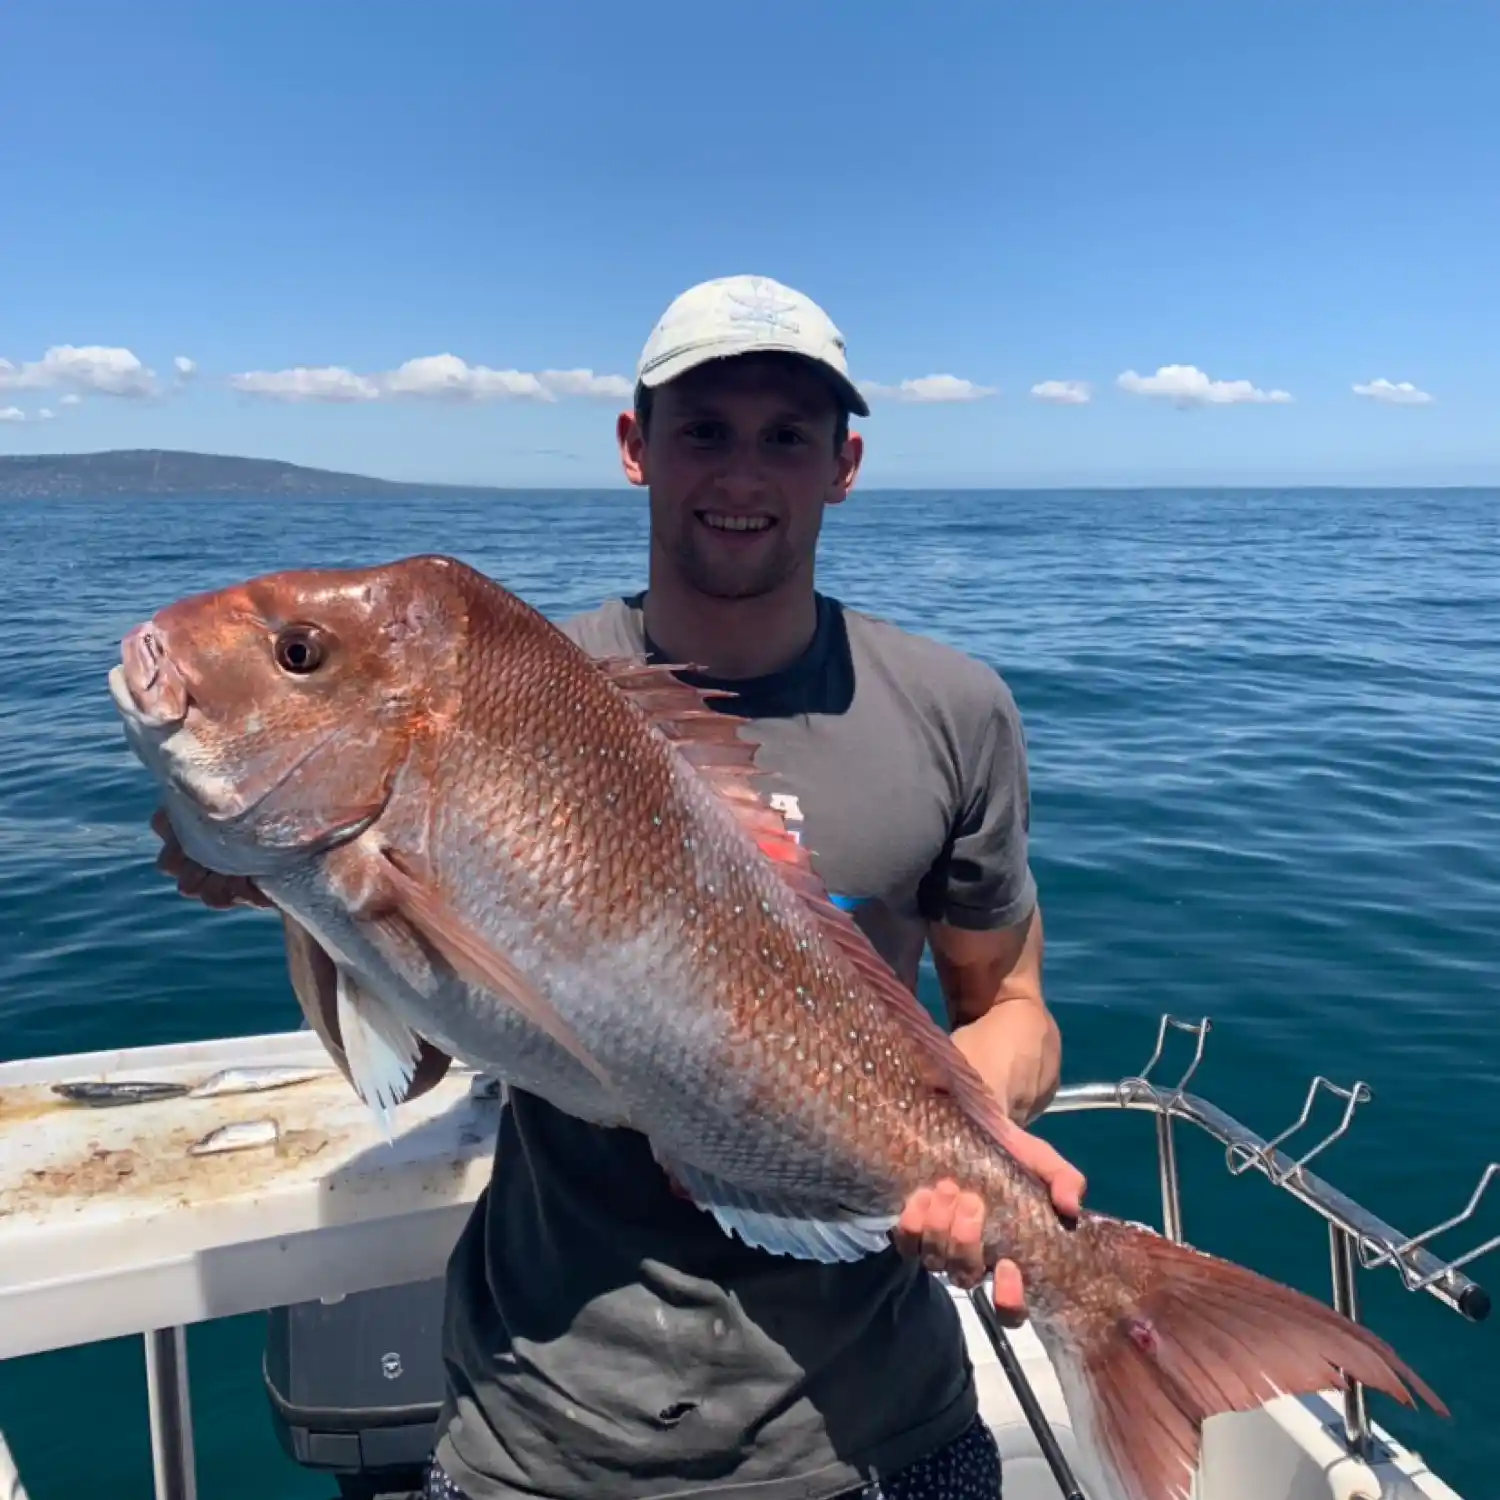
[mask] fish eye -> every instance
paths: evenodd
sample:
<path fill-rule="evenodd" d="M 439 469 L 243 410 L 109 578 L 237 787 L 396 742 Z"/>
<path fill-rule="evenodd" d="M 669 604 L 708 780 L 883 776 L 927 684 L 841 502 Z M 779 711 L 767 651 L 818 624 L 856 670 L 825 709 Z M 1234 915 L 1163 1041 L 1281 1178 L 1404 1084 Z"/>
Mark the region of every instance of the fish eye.
<path fill-rule="evenodd" d="M 274 643 L 273 652 L 276 663 L 283 671 L 293 675 L 307 675 L 317 670 L 326 659 L 327 649 L 323 634 L 314 625 L 296 624 L 287 627 L 278 633 Z"/>

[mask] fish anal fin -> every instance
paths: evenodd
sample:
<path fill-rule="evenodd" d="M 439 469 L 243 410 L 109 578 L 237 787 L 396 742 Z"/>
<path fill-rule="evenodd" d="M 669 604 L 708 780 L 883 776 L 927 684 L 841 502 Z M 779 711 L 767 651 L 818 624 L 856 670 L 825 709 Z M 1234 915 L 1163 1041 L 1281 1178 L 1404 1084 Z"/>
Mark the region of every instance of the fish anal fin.
<path fill-rule="evenodd" d="M 387 848 L 383 851 L 390 885 L 390 905 L 381 913 L 384 921 L 399 916 L 466 982 L 501 996 L 574 1058 L 607 1090 L 614 1085 L 566 1020 L 505 955 L 497 950 L 456 914 L 448 903 L 394 851 Z"/>
<path fill-rule="evenodd" d="M 712 1215 L 723 1230 L 753 1247 L 775 1254 L 824 1263 L 853 1262 L 889 1249 L 897 1216 L 844 1214 L 836 1211 L 812 1210 L 765 1195 L 746 1192 L 695 1168 L 663 1156 L 658 1162 L 677 1192 L 703 1211 Z"/>

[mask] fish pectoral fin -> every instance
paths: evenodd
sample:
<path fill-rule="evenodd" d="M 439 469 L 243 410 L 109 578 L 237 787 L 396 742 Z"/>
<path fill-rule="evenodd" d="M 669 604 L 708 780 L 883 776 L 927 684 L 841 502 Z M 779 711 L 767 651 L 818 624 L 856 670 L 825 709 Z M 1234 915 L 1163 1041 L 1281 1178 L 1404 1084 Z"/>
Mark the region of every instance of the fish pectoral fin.
<path fill-rule="evenodd" d="M 429 885 L 411 874 L 392 851 L 384 850 L 389 880 L 402 916 L 467 983 L 501 996 L 574 1058 L 606 1089 L 613 1089 L 611 1080 L 564 1018 L 507 957 L 465 923 Z"/>
<path fill-rule="evenodd" d="M 407 1096 L 417 1068 L 421 1045 L 413 1032 L 393 1014 L 387 1004 L 360 984 L 345 968 L 337 968 L 337 1019 L 354 1089 L 377 1117 L 388 1142 L 392 1139 L 391 1110 Z"/>
<path fill-rule="evenodd" d="M 337 1025 L 337 970 L 332 959 L 307 929 L 283 910 L 282 915 L 288 970 L 293 990 L 308 1023 L 351 1085 L 353 1081 Z"/>
<path fill-rule="evenodd" d="M 856 1261 L 891 1248 L 890 1234 L 897 1222 L 897 1215 L 865 1215 L 835 1211 L 830 1214 L 782 1201 L 771 1195 L 747 1192 L 677 1160 L 657 1156 L 663 1171 L 698 1208 L 713 1215 L 725 1232 L 770 1253 L 825 1263 Z"/>
<path fill-rule="evenodd" d="M 289 975 L 295 995 L 310 1026 L 350 1085 L 360 1092 L 349 1059 L 340 1023 L 339 1004 L 339 970 L 333 959 L 306 927 L 283 911 L 282 916 Z M 405 1094 L 395 1102 L 411 1102 L 441 1082 L 453 1060 L 424 1038 L 418 1038 L 419 1055 Z"/>

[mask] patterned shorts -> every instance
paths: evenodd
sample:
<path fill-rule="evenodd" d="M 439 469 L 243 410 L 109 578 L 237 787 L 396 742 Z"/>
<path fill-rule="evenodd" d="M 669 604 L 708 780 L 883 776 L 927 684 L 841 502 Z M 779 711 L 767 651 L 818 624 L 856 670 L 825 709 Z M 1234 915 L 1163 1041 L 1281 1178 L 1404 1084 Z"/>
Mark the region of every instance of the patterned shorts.
<path fill-rule="evenodd" d="M 988 1426 L 978 1418 L 958 1439 L 900 1470 L 846 1494 L 839 1500 L 1001 1500 L 1001 1463 L 999 1449 Z M 464 1494 L 433 1460 L 428 1466 L 421 1500 L 468 1500 Z"/>

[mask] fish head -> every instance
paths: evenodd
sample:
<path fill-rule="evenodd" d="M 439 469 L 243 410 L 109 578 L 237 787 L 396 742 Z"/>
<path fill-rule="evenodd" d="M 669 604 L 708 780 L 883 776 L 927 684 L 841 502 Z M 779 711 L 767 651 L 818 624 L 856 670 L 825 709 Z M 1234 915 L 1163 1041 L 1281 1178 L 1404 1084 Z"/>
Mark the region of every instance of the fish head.
<path fill-rule="evenodd" d="M 166 810 L 188 857 L 222 873 L 265 877 L 358 835 L 378 818 L 413 747 L 451 712 L 454 673 L 443 670 L 454 656 L 466 624 L 463 589 L 455 587 L 448 559 L 418 558 L 374 568 L 283 571 L 175 601 L 126 633 L 109 685 L 131 748 L 162 785 Z"/>

